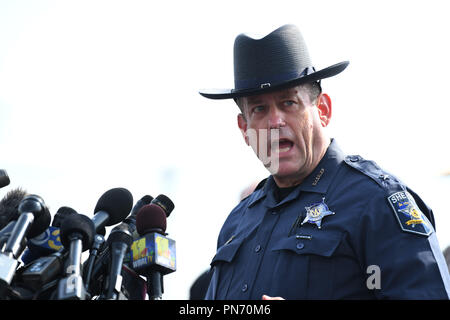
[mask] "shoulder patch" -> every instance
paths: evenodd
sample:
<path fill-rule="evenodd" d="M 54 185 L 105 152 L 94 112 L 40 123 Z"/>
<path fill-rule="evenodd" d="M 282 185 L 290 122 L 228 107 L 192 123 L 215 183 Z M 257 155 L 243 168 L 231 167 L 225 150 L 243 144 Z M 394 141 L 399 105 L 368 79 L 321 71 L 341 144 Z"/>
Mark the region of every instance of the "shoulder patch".
<path fill-rule="evenodd" d="M 399 223 L 402 230 L 408 232 L 426 236 L 430 235 L 433 231 L 433 227 L 423 212 L 420 210 L 411 194 L 406 191 L 400 191 L 390 195 L 387 199 L 390 204 Z"/>

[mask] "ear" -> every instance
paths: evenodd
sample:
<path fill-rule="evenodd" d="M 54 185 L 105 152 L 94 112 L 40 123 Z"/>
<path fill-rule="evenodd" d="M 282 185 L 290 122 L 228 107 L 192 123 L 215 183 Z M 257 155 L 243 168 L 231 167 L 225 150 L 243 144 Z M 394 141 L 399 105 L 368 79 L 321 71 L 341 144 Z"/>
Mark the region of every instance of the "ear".
<path fill-rule="evenodd" d="M 323 93 L 319 96 L 317 105 L 319 117 L 322 125 L 324 127 L 328 126 L 329 123 L 332 116 L 332 105 L 330 97 L 325 93 Z"/>
<path fill-rule="evenodd" d="M 249 145 L 249 141 L 246 131 L 247 133 L 247 123 L 242 113 L 239 113 L 237 117 L 238 126 L 240 130 L 247 145 Z"/>

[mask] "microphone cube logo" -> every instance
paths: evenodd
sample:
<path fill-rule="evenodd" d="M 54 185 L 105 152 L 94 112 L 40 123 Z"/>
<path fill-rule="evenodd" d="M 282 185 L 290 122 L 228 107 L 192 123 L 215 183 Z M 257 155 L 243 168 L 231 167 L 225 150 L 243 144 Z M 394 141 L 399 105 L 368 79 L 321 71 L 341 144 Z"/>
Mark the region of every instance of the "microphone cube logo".
<path fill-rule="evenodd" d="M 167 272 L 172 272 L 176 270 L 176 242 L 173 240 L 157 233 L 151 233 L 134 241 L 131 247 L 130 257 L 132 262 L 133 269 L 140 270 L 150 266 L 158 266 Z"/>

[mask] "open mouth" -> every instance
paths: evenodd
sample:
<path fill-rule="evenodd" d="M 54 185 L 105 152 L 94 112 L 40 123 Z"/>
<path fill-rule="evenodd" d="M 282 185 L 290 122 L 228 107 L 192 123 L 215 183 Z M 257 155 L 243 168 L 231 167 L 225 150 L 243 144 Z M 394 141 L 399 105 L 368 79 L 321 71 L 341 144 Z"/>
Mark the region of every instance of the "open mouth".
<path fill-rule="evenodd" d="M 278 152 L 281 153 L 287 152 L 292 148 L 294 144 L 291 140 L 282 138 L 278 142 Z"/>

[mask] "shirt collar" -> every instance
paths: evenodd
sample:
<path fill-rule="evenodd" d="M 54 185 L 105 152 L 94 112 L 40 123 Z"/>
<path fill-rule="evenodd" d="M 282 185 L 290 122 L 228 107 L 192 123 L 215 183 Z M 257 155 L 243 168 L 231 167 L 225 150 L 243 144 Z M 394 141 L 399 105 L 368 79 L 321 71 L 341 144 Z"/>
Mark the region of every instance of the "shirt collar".
<path fill-rule="evenodd" d="M 256 202 L 265 197 L 264 205 L 271 208 L 282 205 L 298 197 L 301 191 L 325 194 L 327 190 L 338 170 L 340 165 L 344 159 L 345 155 L 340 148 L 333 138 L 324 156 L 310 175 L 295 189 L 284 199 L 278 204 L 274 193 L 276 185 L 272 175 L 267 180 L 263 188 L 258 190 L 249 204 L 249 207 L 253 206 Z"/>

